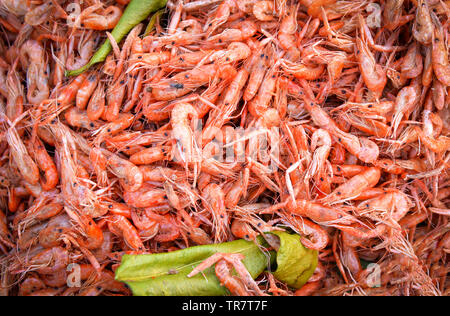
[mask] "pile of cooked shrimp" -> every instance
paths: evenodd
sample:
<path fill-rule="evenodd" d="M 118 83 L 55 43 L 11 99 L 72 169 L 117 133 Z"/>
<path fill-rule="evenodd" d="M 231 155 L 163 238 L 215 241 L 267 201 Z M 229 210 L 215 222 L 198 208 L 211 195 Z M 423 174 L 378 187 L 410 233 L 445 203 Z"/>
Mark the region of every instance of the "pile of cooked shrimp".
<path fill-rule="evenodd" d="M 251 240 L 266 232 L 280 230 L 300 234 L 303 245 L 319 251 L 319 264 L 310 281 L 300 289 L 289 288 L 267 271 L 255 281 L 259 290 L 245 288 L 238 276 L 221 275 L 231 294 L 306 295 L 449 295 L 450 209 L 450 68 L 449 59 L 450 1 L 438 0 L 272 0 L 223 0 L 168 1 L 165 13 L 153 15 L 154 27 L 146 27 L 150 19 L 134 27 L 120 43 L 110 34 L 130 1 L 97 0 L 0 0 L 0 295 L 131 295 L 127 287 L 113 278 L 124 254 L 166 253 L 194 246 L 244 239 Z M 105 39 L 110 41 L 113 49 L 104 62 L 73 78 L 64 73 L 85 66 Z"/>

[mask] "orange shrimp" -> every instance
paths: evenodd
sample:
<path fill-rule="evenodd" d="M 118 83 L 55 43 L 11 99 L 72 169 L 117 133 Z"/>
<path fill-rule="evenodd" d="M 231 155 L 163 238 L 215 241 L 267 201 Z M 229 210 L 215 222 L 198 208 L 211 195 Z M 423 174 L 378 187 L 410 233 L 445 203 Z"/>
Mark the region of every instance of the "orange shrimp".
<path fill-rule="evenodd" d="M 230 290 L 233 295 L 245 296 L 249 296 L 249 290 L 254 291 L 256 295 L 264 295 L 264 294 L 253 279 L 242 261 L 245 257 L 241 254 L 236 254 L 216 253 L 195 267 L 192 272 L 188 274 L 188 278 L 190 278 L 205 270 L 215 264 L 216 264 L 216 275 L 221 283 L 228 289 Z M 231 274 L 231 267 L 228 265 L 232 265 L 235 270 L 241 279 L 238 279 Z"/>
<path fill-rule="evenodd" d="M 328 207 L 321 204 L 305 200 L 294 200 L 289 199 L 285 205 L 287 210 L 291 213 L 300 215 L 306 217 L 308 217 L 317 223 L 322 225 L 329 226 L 335 226 L 340 227 L 340 225 L 349 225 L 356 222 L 356 218 L 351 215 L 344 210 L 339 208 Z"/>
<path fill-rule="evenodd" d="M 37 137 L 34 142 L 30 147 L 30 152 L 35 159 L 39 167 L 44 173 L 44 178 L 39 181 L 43 190 L 49 191 L 55 188 L 59 181 L 59 177 L 57 169 L 54 163 L 52 157 L 48 153 L 43 144 Z"/>
<path fill-rule="evenodd" d="M 412 203 L 409 199 L 406 194 L 397 190 L 393 190 L 372 199 L 370 199 L 360 203 L 357 207 L 357 213 L 364 214 L 369 217 L 371 212 L 377 213 L 373 215 L 374 219 L 386 221 L 389 219 L 397 222 L 403 218 L 407 214 L 411 207 Z"/>
<path fill-rule="evenodd" d="M 89 100 L 94 92 L 97 85 L 99 81 L 99 77 L 96 73 L 91 73 L 83 82 L 80 86 L 76 96 L 76 105 L 80 110 L 84 110 L 88 104 Z"/>
<path fill-rule="evenodd" d="M 383 92 L 385 86 L 387 82 L 387 78 L 385 70 L 383 69 L 381 65 L 377 64 L 375 59 L 372 53 L 369 49 L 366 42 L 357 36 L 356 41 L 356 55 L 358 59 L 359 63 L 359 67 L 363 78 L 365 83 L 369 90 L 373 92 L 375 98 L 378 99 L 380 98 Z"/>
<path fill-rule="evenodd" d="M 319 79 L 325 70 L 325 65 L 318 65 L 312 66 L 304 64 L 294 63 L 286 59 L 281 61 L 281 65 L 286 72 L 293 75 L 298 79 L 315 80 Z"/>
<path fill-rule="evenodd" d="M 225 241 L 228 237 L 229 223 L 229 217 L 226 210 L 225 203 L 225 195 L 222 189 L 216 184 L 212 183 L 207 186 L 203 189 L 202 195 L 203 201 L 204 206 L 212 216 L 215 235 L 215 240 L 221 242 Z"/>
<path fill-rule="evenodd" d="M 318 225 L 304 218 L 285 215 L 287 216 L 283 216 L 283 221 L 296 232 L 300 233 L 301 237 L 301 242 L 306 247 L 310 249 L 321 250 L 328 246 L 329 240 L 328 233 L 322 228 Z"/>
<path fill-rule="evenodd" d="M 433 69 L 437 79 L 444 85 L 447 87 L 450 86 L 450 67 L 448 55 L 442 30 L 436 27 L 433 38 L 432 51 L 432 61 Z"/>
<path fill-rule="evenodd" d="M 338 142 L 342 144 L 348 151 L 356 156 L 361 160 L 368 163 L 375 161 L 378 157 L 379 153 L 379 148 L 375 143 L 365 138 L 356 136 L 342 131 L 323 109 L 313 102 L 312 102 L 310 98 L 303 93 L 303 97 L 305 101 L 305 108 L 309 111 L 314 122 L 320 127 L 324 129 L 337 138 Z M 304 82 L 301 84 L 309 89 L 308 84 Z"/>
<path fill-rule="evenodd" d="M 18 133 L 16 128 L 12 125 L 8 130 L 6 134 L 6 139 L 10 147 L 10 152 L 12 156 L 14 162 L 22 176 L 28 183 L 33 184 L 37 184 L 40 178 L 39 175 L 39 169 L 38 167 L 29 154 Z"/>
<path fill-rule="evenodd" d="M 171 119 L 172 129 L 172 136 L 180 147 L 178 152 L 181 156 L 181 161 L 188 163 L 194 161 L 194 144 L 193 133 L 189 125 L 189 121 L 191 118 L 195 121 L 197 118 L 197 111 L 193 108 L 191 104 L 187 103 L 179 103 L 173 108 L 172 113 Z"/>
<path fill-rule="evenodd" d="M 77 239 L 81 246 L 90 249 L 97 249 L 102 245 L 103 241 L 103 232 L 100 228 L 91 217 L 83 213 L 69 209 L 70 208 L 65 208 L 66 213 L 68 214 L 70 218 L 78 224 L 83 232 L 82 237 Z"/>
<path fill-rule="evenodd" d="M 356 197 L 360 194 L 365 190 L 369 188 L 374 187 L 378 182 L 380 178 L 381 174 L 380 168 L 372 167 L 353 177 L 343 184 L 337 188 L 330 194 L 321 200 L 322 203 L 330 204 L 335 203 L 339 201 L 344 201 Z"/>
<path fill-rule="evenodd" d="M 78 92 L 81 86 L 85 80 L 88 76 L 89 75 L 85 73 L 76 77 L 71 83 L 64 87 L 57 97 L 56 101 L 59 106 L 64 106 L 69 104 L 75 100 Z"/>
<path fill-rule="evenodd" d="M 258 29 L 256 24 L 251 21 L 245 21 L 238 25 L 238 28 L 224 30 L 222 33 L 212 36 L 207 39 L 207 43 L 211 43 L 236 42 L 244 41 L 250 38 L 256 34 Z"/>
<path fill-rule="evenodd" d="M 409 79 L 414 78 L 422 74 L 423 70 L 423 59 L 419 51 L 419 47 L 415 42 L 409 46 L 406 56 L 404 57 L 401 69 L 402 76 Z"/>
<path fill-rule="evenodd" d="M 260 87 L 258 93 L 254 99 L 249 102 L 248 109 L 251 114 L 255 117 L 259 117 L 263 116 L 265 112 L 269 107 L 269 105 L 273 97 L 275 91 L 277 80 L 277 67 L 275 66 L 267 72 L 263 82 Z"/>
<path fill-rule="evenodd" d="M 67 250 L 61 247 L 54 247 L 54 248 L 42 250 L 42 251 L 28 260 L 25 264 L 34 267 L 38 267 L 35 269 L 38 273 L 47 274 L 51 274 L 56 272 L 62 269 L 66 268 L 69 262 L 69 254 Z"/>
<path fill-rule="evenodd" d="M 141 188 L 133 192 L 127 190 L 124 194 L 124 199 L 127 204 L 136 207 L 141 208 L 145 208 L 154 206 L 163 205 L 167 203 L 167 198 L 166 193 L 164 190 L 153 188 L 155 187 L 147 183 L 144 183 Z"/>
<path fill-rule="evenodd" d="M 418 0 L 416 12 L 415 22 L 414 23 L 412 32 L 415 39 L 419 42 L 424 45 L 429 45 L 432 41 L 434 31 L 435 27 L 431 17 L 429 8 L 428 1 L 422 0 Z"/>
<path fill-rule="evenodd" d="M 90 120 L 87 114 L 87 112 L 76 107 L 71 107 L 70 109 L 65 112 L 64 116 L 67 122 L 70 126 L 82 128 L 88 130 L 93 130 L 98 129 L 99 125 L 98 121 L 94 121 Z"/>
<path fill-rule="evenodd" d="M 105 94 L 104 85 L 100 83 L 97 87 L 92 95 L 87 107 L 87 114 L 88 118 L 92 121 L 95 121 L 99 119 L 103 114 L 105 110 Z"/>
<path fill-rule="evenodd" d="M 410 86 L 404 88 L 398 93 L 395 104 L 395 110 L 394 108 L 395 113 L 392 121 L 392 125 L 391 125 L 393 129 L 392 134 L 393 138 L 397 134 L 397 130 L 403 117 L 407 118 L 414 109 L 414 107 L 417 103 L 417 99 L 418 97 L 414 88 Z"/>
<path fill-rule="evenodd" d="M 172 147 L 168 146 L 163 146 L 159 147 L 151 147 L 130 156 L 130 161 L 137 165 L 142 165 L 151 164 L 158 161 L 171 160 L 171 153 Z"/>
<path fill-rule="evenodd" d="M 128 160 L 119 157 L 118 155 L 112 154 L 104 150 L 104 153 L 108 160 L 108 166 L 111 171 L 119 178 L 123 180 L 123 184 L 126 190 L 132 192 L 136 191 L 142 186 L 143 182 L 143 175 L 139 168 Z"/>
<path fill-rule="evenodd" d="M 446 151 L 450 148 L 450 138 L 445 136 L 440 136 L 436 139 L 431 136 L 426 135 L 423 130 L 416 126 L 415 128 L 415 132 L 416 132 L 421 141 L 427 148 L 436 153 L 442 153 Z"/>
<path fill-rule="evenodd" d="M 253 14 L 257 20 L 261 21 L 266 22 L 274 20 L 275 8 L 274 2 L 272 1 L 257 1 L 253 6 Z"/>
<path fill-rule="evenodd" d="M 232 0 L 225 0 L 218 7 L 213 20 L 211 21 L 207 31 L 207 37 L 208 37 L 218 28 L 227 21 L 231 14 L 232 10 L 236 7 L 236 2 L 238 1 Z"/>
<path fill-rule="evenodd" d="M 119 7 L 113 6 L 109 6 L 100 14 L 94 13 L 84 14 L 81 20 L 84 27 L 94 30 L 100 30 L 98 31 L 113 29 L 119 21 L 122 15 L 122 11 Z"/>
<path fill-rule="evenodd" d="M 115 234 L 123 238 L 126 244 L 132 249 L 139 252 L 145 252 L 145 247 L 136 229 L 129 221 L 126 217 L 119 215 L 111 215 L 108 220 L 108 226 L 110 231 Z"/>
<path fill-rule="evenodd" d="M 118 80 L 108 88 L 107 99 L 107 106 L 103 114 L 103 118 L 107 121 L 111 122 L 115 120 L 119 117 L 120 108 L 124 99 L 125 95 L 126 86 L 124 80 Z"/>

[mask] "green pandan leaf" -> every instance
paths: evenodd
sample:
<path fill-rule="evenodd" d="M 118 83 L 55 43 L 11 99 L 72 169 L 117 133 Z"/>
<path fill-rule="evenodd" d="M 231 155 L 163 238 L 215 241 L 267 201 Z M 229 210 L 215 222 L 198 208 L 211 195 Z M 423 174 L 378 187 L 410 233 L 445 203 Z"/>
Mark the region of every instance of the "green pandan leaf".
<path fill-rule="evenodd" d="M 312 254 L 300 244 L 299 238 L 293 238 L 288 233 L 275 233 L 279 237 L 281 246 L 279 251 L 282 255 L 278 263 L 276 252 L 266 252 L 262 250 L 266 245 L 263 238 L 260 236 L 257 243 L 241 240 L 219 244 L 198 246 L 168 253 L 145 255 L 124 255 L 121 265 L 116 272 L 116 280 L 126 283 L 136 296 L 212 296 L 229 295 L 228 290 L 220 285 L 214 271 L 214 266 L 191 278 L 186 277 L 194 267 L 216 253 L 242 253 L 245 257 L 243 262 L 252 277 L 256 279 L 262 272 L 268 268 L 277 260 L 279 273 L 282 281 L 289 282 L 295 279 L 294 285 L 300 284 L 310 274 L 308 269 L 315 268 L 316 262 L 307 262 L 308 260 L 317 261 L 317 255 Z M 301 263 L 290 269 L 285 265 L 293 262 Z M 290 257 L 295 257 L 298 262 L 289 260 Z M 300 258 L 298 254 L 304 254 L 305 258 Z M 306 271 L 301 271 L 301 267 L 305 267 Z M 298 245 L 293 244 L 298 241 Z"/>
<path fill-rule="evenodd" d="M 273 232 L 270 234 L 274 234 L 280 237 L 280 247 L 276 255 L 277 270 L 272 274 L 279 280 L 296 289 L 301 288 L 309 279 L 313 275 L 318 263 L 318 252 L 307 248 L 301 244 L 299 235 L 293 235 L 283 232 Z"/>

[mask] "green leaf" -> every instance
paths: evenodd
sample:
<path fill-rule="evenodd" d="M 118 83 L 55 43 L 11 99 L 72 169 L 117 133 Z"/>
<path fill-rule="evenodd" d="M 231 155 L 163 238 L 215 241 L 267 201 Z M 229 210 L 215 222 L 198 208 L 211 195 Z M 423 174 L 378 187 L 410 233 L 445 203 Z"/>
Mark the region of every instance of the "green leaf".
<path fill-rule="evenodd" d="M 271 259 L 275 257 L 269 253 L 262 252 L 259 244 L 243 240 L 238 240 L 232 242 L 217 244 L 198 246 L 168 253 L 145 255 L 124 255 L 121 266 L 116 270 L 116 280 L 124 282 L 132 289 L 134 295 L 141 296 L 181 296 L 185 295 L 202 296 L 212 296 L 225 295 L 229 294 L 226 288 L 222 287 L 214 272 L 214 266 L 206 270 L 202 273 L 190 278 L 186 277 L 193 269 L 193 268 L 209 257 L 216 253 L 242 253 L 245 257 L 243 262 L 250 274 L 255 278 L 259 275 L 271 264 Z"/>
<path fill-rule="evenodd" d="M 305 248 L 301 245 L 299 236 L 280 232 L 272 233 L 280 238 L 280 247 L 278 254 L 273 251 L 269 252 L 261 250 L 266 246 L 263 238 L 259 237 L 257 242 L 251 242 L 244 240 L 238 240 L 226 243 L 198 246 L 168 253 L 144 255 L 124 255 L 121 265 L 116 272 L 116 280 L 126 283 L 136 296 L 214 296 L 229 295 L 228 290 L 221 285 L 215 274 L 214 266 L 191 278 L 186 277 L 197 265 L 216 253 L 242 253 L 245 257 L 243 263 L 251 275 L 255 279 L 276 261 L 278 266 L 275 277 L 295 288 L 308 280 L 314 271 L 317 264 L 317 252 Z"/>
<path fill-rule="evenodd" d="M 276 271 L 273 274 L 277 279 L 296 289 L 301 288 L 309 279 L 313 275 L 318 263 L 318 252 L 307 248 L 301 244 L 299 235 L 293 235 L 283 232 L 270 232 L 280 237 L 280 247 L 277 253 L 276 259 L 277 267 Z"/>

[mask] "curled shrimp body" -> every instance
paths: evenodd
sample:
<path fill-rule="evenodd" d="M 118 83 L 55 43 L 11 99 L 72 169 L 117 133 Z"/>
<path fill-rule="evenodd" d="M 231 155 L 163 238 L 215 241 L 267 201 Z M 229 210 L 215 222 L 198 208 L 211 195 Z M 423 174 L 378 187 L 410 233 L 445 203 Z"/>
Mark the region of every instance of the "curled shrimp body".
<path fill-rule="evenodd" d="M 366 189 L 374 187 L 378 182 L 380 178 L 381 174 L 380 168 L 372 167 L 353 177 L 343 184 L 337 188 L 330 194 L 321 200 L 322 203 L 329 203 L 329 204 L 349 199 L 356 197 L 360 194 Z"/>
<path fill-rule="evenodd" d="M 307 217 L 319 224 L 327 226 L 340 225 L 349 225 L 356 222 L 356 218 L 351 215 L 345 211 L 341 209 L 332 207 L 328 207 L 321 204 L 312 202 L 307 200 L 294 200 L 289 199 L 286 205 L 286 209 L 291 213 Z"/>
<path fill-rule="evenodd" d="M 82 21 L 85 28 L 96 30 L 106 30 L 113 29 L 119 21 L 122 14 L 121 9 L 115 6 L 110 6 L 104 10 L 101 14 L 93 13 L 83 16 Z"/>
<path fill-rule="evenodd" d="M 387 82 L 387 78 L 386 73 L 382 66 L 376 63 L 375 59 L 372 53 L 369 49 L 366 43 L 362 39 L 358 38 L 356 40 L 356 49 L 357 47 L 356 55 L 358 59 L 359 63 L 359 67 L 365 83 L 369 89 L 373 92 L 375 98 L 380 98 L 383 92 L 385 86 Z"/>
<path fill-rule="evenodd" d="M 316 80 L 322 75 L 325 70 L 325 65 L 308 65 L 301 63 L 293 63 L 288 60 L 282 60 L 281 64 L 284 70 L 288 73 L 292 74 L 298 79 L 312 80 Z"/>
<path fill-rule="evenodd" d="M 0 209 L 0 245 L 3 244 L 7 245 L 9 247 L 14 247 L 14 245 L 10 242 L 11 236 L 11 235 L 8 228 L 7 223 L 6 215 Z"/>
<path fill-rule="evenodd" d="M 299 232 L 301 236 L 301 241 L 303 245 L 310 249 L 321 250 L 328 246 L 329 238 L 327 232 L 323 228 L 316 224 L 304 218 L 301 218 L 297 216 L 288 216 L 284 218 L 284 222 L 295 231 Z"/>
<path fill-rule="evenodd" d="M 312 1 L 302 1 L 304 2 L 308 2 L 308 15 L 312 16 L 313 17 L 321 17 L 322 9 L 322 7 L 326 7 L 333 4 L 337 2 L 337 0 L 316 0 Z"/>
<path fill-rule="evenodd" d="M 194 147 L 193 133 L 189 125 L 190 118 L 191 119 L 195 120 L 198 116 L 197 112 L 193 106 L 188 103 L 181 103 L 176 105 L 172 111 L 171 119 L 172 129 L 172 136 L 181 147 L 179 150 L 181 150 L 180 154 L 185 162 L 189 162 L 193 161 Z"/>
<path fill-rule="evenodd" d="M 67 122 L 70 126 L 82 128 L 88 130 L 94 130 L 99 127 L 98 126 L 98 122 L 97 122 L 90 120 L 86 112 L 86 111 L 81 110 L 76 107 L 71 108 L 65 112 L 65 118 Z"/>
<path fill-rule="evenodd" d="M 207 31 L 207 37 L 208 37 L 218 28 L 226 22 L 227 22 L 232 12 L 232 11 L 236 6 L 236 2 L 238 2 L 239 1 L 231 0 L 225 0 L 218 7 L 213 20 L 210 23 L 210 25 Z"/>
<path fill-rule="evenodd" d="M 87 114 L 88 118 L 92 121 L 95 121 L 99 119 L 103 114 L 105 110 L 105 89 L 103 85 L 104 84 L 99 84 L 93 94 L 88 104 L 87 109 Z"/>
<path fill-rule="evenodd" d="M 395 113 L 392 122 L 393 136 L 397 134 L 397 130 L 403 117 L 408 117 L 410 113 L 414 110 L 414 106 L 416 105 L 417 95 L 415 89 L 410 86 L 404 88 L 398 93 L 395 104 L 394 109 Z"/>
<path fill-rule="evenodd" d="M 72 220 L 76 222 L 80 226 L 83 233 L 81 237 L 77 238 L 78 242 L 84 247 L 88 249 L 96 249 L 100 247 L 103 242 L 103 232 L 100 228 L 91 217 L 83 213 L 71 210 L 66 207 L 66 212 Z"/>
<path fill-rule="evenodd" d="M 126 217 L 119 215 L 111 215 L 108 221 L 108 226 L 111 232 L 116 235 L 123 237 L 127 245 L 132 249 L 139 252 L 145 251 L 145 247 L 140 237 L 138 232 L 134 226 L 130 222 Z"/>
<path fill-rule="evenodd" d="M 432 47 L 432 61 L 433 69 L 437 79 L 446 86 L 450 86 L 450 66 L 448 56 L 448 52 L 446 47 L 442 30 L 436 28 L 434 35 Z"/>
<path fill-rule="evenodd" d="M 398 222 L 407 214 L 411 207 L 412 203 L 407 196 L 407 195 L 397 190 L 390 192 L 386 192 L 386 193 L 372 199 L 364 201 L 357 206 L 357 211 L 368 215 L 365 216 L 372 216 L 374 219 L 387 221 L 389 219 Z"/>
<path fill-rule="evenodd" d="M 256 18 L 257 20 L 261 21 L 266 22 L 274 20 L 275 6 L 273 1 L 257 1 L 253 6 L 253 14 Z"/>
<path fill-rule="evenodd" d="M 65 268 L 69 262 L 69 254 L 67 250 L 61 247 L 55 247 L 53 248 L 44 250 L 31 258 L 29 260 L 26 264 L 33 266 L 37 266 L 36 271 L 43 274 L 51 274 Z"/>
<path fill-rule="evenodd" d="M 250 38 L 256 34 L 258 29 L 254 22 L 248 21 L 244 21 L 237 28 L 233 29 L 226 29 L 221 33 L 210 37 L 206 40 L 209 43 L 233 42 L 244 41 Z"/>
<path fill-rule="evenodd" d="M 123 180 L 123 183 L 127 191 L 133 192 L 137 190 L 142 186 L 143 182 L 143 175 L 139 168 L 128 160 L 121 158 L 117 155 L 109 153 L 105 153 L 106 157 L 108 157 L 108 166 L 111 171 L 119 178 Z"/>
<path fill-rule="evenodd" d="M 18 133 L 15 127 L 12 127 L 7 130 L 6 137 L 7 141 L 10 147 L 10 151 L 14 162 L 23 177 L 28 183 L 33 184 L 37 184 L 39 181 L 39 171 L 38 167 L 29 154 Z"/>
<path fill-rule="evenodd" d="M 428 45 L 432 42 L 433 34 L 435 28 L 430 13 L 428 2 L 425 0 L 418 0 L 417 3 L 416 16 L 413 28 L 413 35 L 415 39 L 419 42 L 424 45 Z"/>
<path fill-rule="evenodd" d="M 342 131 L 326 112 L 304 95 L 306 109 L 309 111 L 314 122 L 319 126 L 324 129 L 337 138 L 338 142 L 342 144 L 349 152 L 353 154 L 361 160 L 368 163 L 375 161 L 379 155 L 379 147 L 373 142 L 365 138 L 356 136 Z"/>
<path fill-rule="evenodd" d="M 124 194 L 124 199 L 127 204 L 133 206 L 133 207 L 144 208 L 155 206 L 163 205 L 167 203 L 166 194 L 164 190 L 154 188 L 153 186 L 147 183 L 144 183 L 141 188 L 133 192 L 127 190 Z"/>
<path fill-rule="evenodd" d="M 99 80 L 99 76 L 94 73 L 92 73 L 86 78 L 80 86 L 79 90 L 77 91 L 76 100 L 76 105 L 80 110 L 84 110 L 88 104 L 89 100 L 94 92 Z"/>
<path fill-rule="evenodd" d="M 259 89 L 258 93 L 254 99 L 250 101 L 249 106 L 249 112 L 255 117 L 262 117 L 269 107 L 271 101 L 276 88 L 277 78 L 276 69 L 274 68 L 267 72 L 264 80 Z"/>
<path fill-rule="evenodd" d="M 22 67 L 27 69 L 27 98 L 30 103 L 38 104 L 49 97 L 49 88 L 47 72 L 45 60 L 45 53 L 44 49 L 37 41 L 29 40 L 23 44 L 20 50 L 20 56 Z"/>
<path fill-rule="evenodd" d="M 144 165 L 151 164 L 158 161 L 171 160 L 171 152 L 172 148 L 168 146 L 163 146 L 159 147 L 153 147 L 145 149 L 137 153 L 130 156 L 130 161 L 137 165 Z"/>
<path fill-rule="evenodd" d="M 39 167 L 44 173 L 44 177 L 40 181 L 41 186 L 44 191 L 49 191 L 55 188 L 59 181 L 59 175 L 55 164 L 52 158 L 48 153 L 43 144 L 37 137 L 34 142 L 30 147 L 30 152 L 34 157 Z"/>
<path fill-rule="evenodd" d="M 212 217 L 214 226 L 215 236 L 216 241 L 223 241 L 227 239 L 228 234 L 229 218 L 224 204 L 225 200 L 225 195 L 222 189 L 216 184 L 210 184 L 203 189 L 202 195 L 203 199 L 203 203 L 205 207 L 210 213 Z"/>
<path fill-rule="evenodd" d="M 418 45 L 415 43 L 411 44 L 405 57 L 403 61 L 401 71 L 403 76 L 410 79 L 415 78 L 420 75 L 423 71 L 423 62 L 421 54 L 420 54 Z"/>
<path fill-rule="evenodd" d="M 292 61 L 297 60 L 300 56 L 300 52 L 296 45 L 295 33 L 297 30 L 297 7 L 293 7 L 292 12 L 282 20 L 278 37 L 279 42 L 281 47 L 287 51 L 287 58 Z"/>
<path fill-rule="evenodd" d="M 237 238 L 242 238 L 242 239 L 254 241 L 259 234 L 259 233 L 252 228 L 250 224 L 245 221 L 236 219 L 232 222 L 231 227 L 231 233 Z"/>

